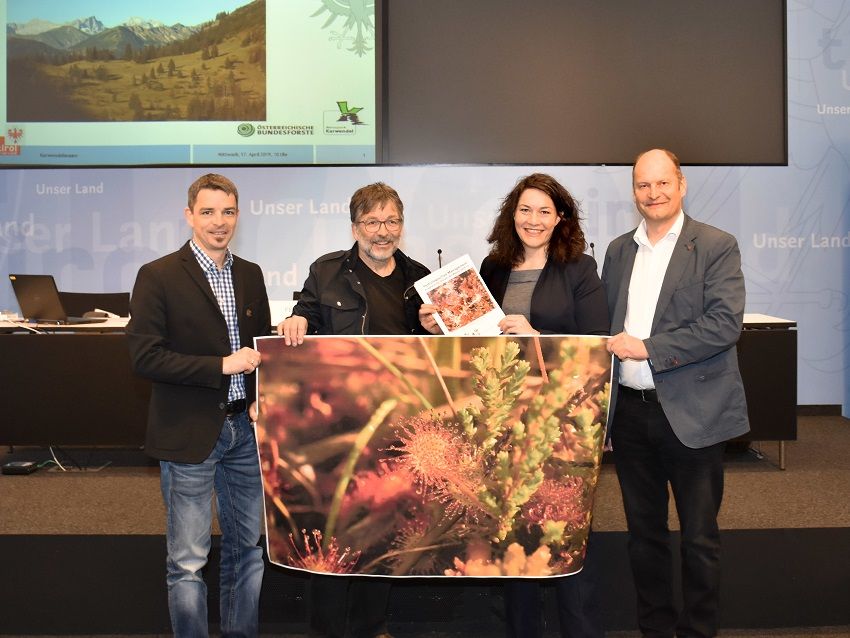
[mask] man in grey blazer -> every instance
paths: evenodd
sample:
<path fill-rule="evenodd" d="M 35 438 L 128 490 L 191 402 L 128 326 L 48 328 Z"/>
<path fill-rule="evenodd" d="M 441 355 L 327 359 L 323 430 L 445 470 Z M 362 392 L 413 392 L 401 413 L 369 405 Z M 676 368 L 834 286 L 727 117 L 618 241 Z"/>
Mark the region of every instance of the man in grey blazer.
<path fill-rule="evenodd" d="M 153 381 L 145 450 L 160 461 L 162 494 L 166 505 L 167 577 L 169 608 L 174 636 L 207 636 L 207 590 L 202 574 L 210 547 L 212 495 L 215 491 L 221 532 L 220 609 L 222 636 L 256 636 L 258 632 L 258 604 L 264 566 L 259 540 L 262 517 L 262 487 L 253 425 L 247 411 L 255 396 L 254 372 L 260 363 L 260 353 L 253 348 L 253 337 L 270 333 L 270 313 L 263 275 L 259 266 L 233 255 L 228 247 L 234 235 L 238 217 L 238 195 L 235 185 L 222 175 L 210 174 L 201 177 L 190 186 L 184 215 L 193 235 L 179 250 L 143 266 L 138 273 L 131 300 L 131 320 L 126 328 L 131 358 L 136 373 Z"/>
<path fill-rule="evenodd" d="M 614 383 L 609 418 L 609 428 L 629 532 L 628 548 L 637 594 L 638 620 L 642 635 L 656 637 L 717 635 L 720 551 L 717 515 L 722 501 L 724 441 L 749 431 L 746 405 L 735 345 L 741 333 L 745 296 L 738 244 L 733 236 L 688 217 L 681 208 L 688 186 L 673 152 L 656 148 L 638 155 L 633 168 L 633 195 L 643 221 L 636 229 L 613 240 L 606 253 L 602 277 L 610 310 L 612 334 L 607 349 L 615 355 Z M 672 562 L 668 524 L 668 483 L 672 489 L 681 528 L 683 610 L 679 613 L 674 606 Z"/>

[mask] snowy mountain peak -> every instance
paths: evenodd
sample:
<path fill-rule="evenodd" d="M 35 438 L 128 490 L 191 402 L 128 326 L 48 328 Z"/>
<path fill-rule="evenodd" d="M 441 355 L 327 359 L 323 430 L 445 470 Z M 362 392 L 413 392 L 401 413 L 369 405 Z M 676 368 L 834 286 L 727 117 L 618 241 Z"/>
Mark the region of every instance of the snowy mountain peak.
<path fill-rule="evenodd" d="M 124 24 L 124 26 L 148 29 L 153 29 L 165 27 L 166 25 L 159 21 L 146 19 L 139 17 L 130 17 Z"/>
<path fill-rule="evenodd" d="M 81 31 L 87 34 L 92 35 L 102 32 L 105 28 L 102 22 L 101 22 L 94 16 L 90 16 L 88 17 L 75 20 L 69 23 L 68 24 L 77 28 Z"/>

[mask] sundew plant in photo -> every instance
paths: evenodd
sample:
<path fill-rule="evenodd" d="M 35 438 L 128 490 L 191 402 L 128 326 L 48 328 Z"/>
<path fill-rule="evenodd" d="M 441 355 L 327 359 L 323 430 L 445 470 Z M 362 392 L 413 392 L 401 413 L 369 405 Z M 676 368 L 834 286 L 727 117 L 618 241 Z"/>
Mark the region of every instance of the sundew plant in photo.
<path fill-rule="evenodd" d="M 407 576 L 551 576 L 575 573 L 582 567 L 601 455 L 610 388 L 611 361 L 601 337 L 315 337 L 292 349 L 277 337 L 256 340 L 264 358 L 260 374 L 261 414 L 257 428 L 264 479 L 270 560 L 283 566 L 323 573 Z"/>

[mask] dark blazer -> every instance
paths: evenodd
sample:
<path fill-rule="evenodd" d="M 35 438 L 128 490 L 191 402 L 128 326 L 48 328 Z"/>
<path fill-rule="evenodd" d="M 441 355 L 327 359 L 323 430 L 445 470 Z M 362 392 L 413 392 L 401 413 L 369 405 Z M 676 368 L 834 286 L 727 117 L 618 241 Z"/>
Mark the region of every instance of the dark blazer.
<path fill-rule="evenodd" d="M 672 428 L 682 443 L 691 448 L 705 447 L 746 433 L 749 429 L 746 403 L 735 346 L 741 333 L 745 300 L 745 287 L 738 244 L 733 236 L 714 227 L 696 221 L 686 215 L 683 227 L 667 268 L 654 315 L 650 338 L 643 340 L 650 355 L 650 365 L 660 403 Z M 628 290 L 638 246 L 634 240 L 635 229 L 612 241 L 606 252 L 602 276 L 611 317 L 611 334 L 623 332 L 628 298 Z M 615 357 L 614 384 L 609 412 L 609 428 L 616 427 L 614 419 L 619 365 Z"/>
<path fill-rule="evenodd" d="M 369 334 L 370 311 L 367 305 L 366 294 L 355 269 L 358 258 L 357 243 L 351 249 L 327 254 L 319 258 L 310 266 L 309 273 L 292 314 L 305 317 L 308 322 L 308 334 L 339 335 Z M 403 302 L 407 334 L 428 334 L 421 325 L 418 316 L 418 311 L 423 302 L 413 287 L 414 282 L 431 273 L 426 267 L 407 256 L 400 250 L 396 250 L 394 256 L 397 267 L 401 269 L 405 288 Z"/>
<path fill-rule="evenodd" d="M 609 335 L 609 319 L 605 295 L 597 271 L 597 264 L 591 256 L 582 253 L 576 260 L 564 263 L 548 259 L 533 290 L 531 302 L 530 325 L 541 333 L 587 335 Z M 498 303 L 502 304 L 510 276 L 511 268 L 496 262 L 488 256 L 481 262 L 480 275 Z"/>
<path fill-rule="evenodd" d="M 214 447 L 224 421 L 230 378 L 222 373 L 222 358 L 231 354 L 226 322 L 206 277 L 187 242 L 177 251 L 143 266 L 138 273 L 130 303 L 131 320 L 126 328 L 131 360 L 135 373 L 153 381 L 145 448 L 147 453 L 157 459 L 197 464 L 207 458 Z M 271 323 L 269 305 L 262 272 L 258 265 L 234 256 L 232 272 L 239 326 L 241 346 L 253 347 L 253 337 L 269 334 Z M 248 404 L 255 399 L 255 376 L 251 374 L 245 377 Z"/>

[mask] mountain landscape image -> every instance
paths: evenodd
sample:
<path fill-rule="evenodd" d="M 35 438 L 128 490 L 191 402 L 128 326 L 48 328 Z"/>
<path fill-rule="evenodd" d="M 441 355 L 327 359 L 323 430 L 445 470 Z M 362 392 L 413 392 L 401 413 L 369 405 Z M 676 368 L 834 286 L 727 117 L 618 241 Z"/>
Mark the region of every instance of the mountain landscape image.
<path fill-rule="evenodd" d="M 132 18 L 119 25 L 107 27 L 94 15 L 60 25 L 42 18 L 7 25 L 7 122 L 203 121 L 266 120 L 266 21 L 265 0 L 254 0 L 231 11 L 216 12 L 214 2 L 210 3 L 210 20 L 196 25 L 165 25 L 151 17 Z"/>

